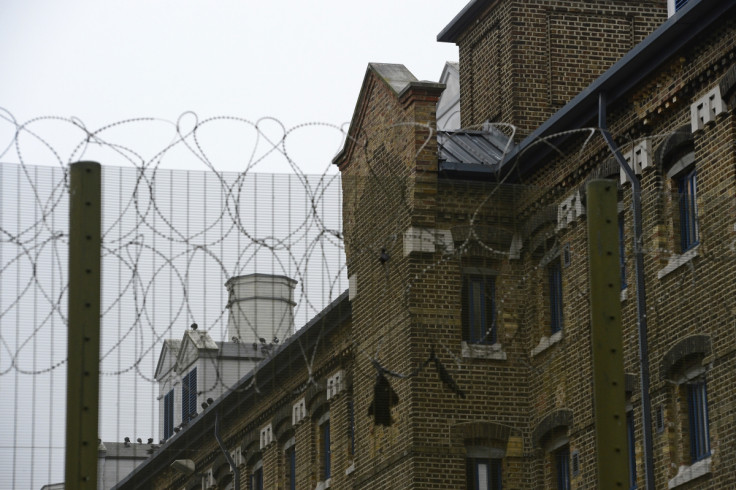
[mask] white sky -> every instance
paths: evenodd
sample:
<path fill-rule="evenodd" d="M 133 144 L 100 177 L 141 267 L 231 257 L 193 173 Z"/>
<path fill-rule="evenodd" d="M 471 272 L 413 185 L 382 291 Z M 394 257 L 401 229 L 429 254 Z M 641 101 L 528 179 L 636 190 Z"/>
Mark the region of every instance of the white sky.
<path fill-rule="evenodd" d="M 0 161 L 55 165 L 82 158 L 118 165 L 122 159 L 108 147 L 95 147 L 80 153 L 78 146 L 86 134 L 68 121 L 40 120 L 28 127 L 54 148 L 54 153 L 39 140 L 25 132 L 17 149 L 13 143 L 15 127 L 7 118 L 23 123 L 42 116 L 76 117 L 90 132 L 128 118 L 151 117 L 174 123 L 185 112 L 194 110 L 200 121 L 217 116 L 232 116 L 255 122 L 264 117 L 274 117 L 287 130 L 305 123 L 320 122 L 337 126 L 350 121 L 368 62 L 403 63 L 419 79 L 437 81 L 446 61 L 457 61 L 457 46 L 436 42 L 436 36 L 466 4 L 468 0 L 374 0 L 370 2 L 333 1 L 135 0 L 0 0 Z M 268 151 L 268 145 L 257 148 L 252 132 L 246 136 L 241 122 L 226 120 L 207 125 L 200 138 L 210 160 L 221 170 L 243 170 L 246 163 Z M 0 488 L 34 488 L 64 479 L 60 457 L 39 458 L 29 449 L 7 448 L 2 449 Z M 324 173 L 340 145 L 341 133 L 325 126 L 303 128 L 287 137 L 289 156 L 307 173 Z M 174 136 L 172 124 L 138 122 L 104 131 L 103 139 L 127 146 L 149 158 L 167 146 Z M 50 434 L 50 415 L 41 419 L 34 416 L 30 445 L 49 445 L 49 454 L 60 455 L 59 441 L 45 441 L 44 434 Z M 164 167 L 201 168 L 190 162 L 193 153 L 174 149 Z M 0 436 L 7 441 L 17 441 L 17 431 L 6 424 L 0 426 Z M 288 171 L 280 155 L 281 160 L 256 169 L 261 172 Z M 150 435 L 150 413 L 140 423 L 148 428 L 130 430 L 131 437 Z M 275 121 L 267 121 L 262 129 L 271 137 L 279 137 L 280 127 Z M 120 440 L 120 434 L 103 434 L 103 438 Z M 6 378 L 3 390 L 15 386 L 14 381 Z M 34 395 L 47 389 L 39 384 L 33 388 Z M 34 406 L 29 413 L 35 414 L 44 407 Z M 24 406 L 16 393 L 15 406 Z M 22 422 L 11 418 L 11 426 Z"/>
<path fill-rule="evenodd" d="M 468 0 L 376 0 L 369 2 L 336 1 L 152 0 L 3 0 L 0 4 L 0 63 L 4 76 L 0 88 L 0 105 L 22 123 L 38 116 L 77 117 L 91 130 L 126 118 L 153 117 L 175 122 L 184 111 L 195 111 L 200 120 L 216 116 L 238 116 L 254 122 L 263 117 L 275 117 L 288 128 L 307 122 L 324 122 L 339 125 L 350 120 L 368 61 L 405 64 L 419 80 L 438 80 L 445 61 L 458 61 L 456 45 L 436 42 L 436 36 L 464 6 Z M 339 145 L 331 141 L 323 154 L 310 154 L 309 159 L 329 161 Z M 223 162 L 219 167 L 234 170 L 239 165 Z M 321 173 L 325 166 L 319 165 L 312 170 Z M 314 143 L 312 136 L 300 144 Z"/>

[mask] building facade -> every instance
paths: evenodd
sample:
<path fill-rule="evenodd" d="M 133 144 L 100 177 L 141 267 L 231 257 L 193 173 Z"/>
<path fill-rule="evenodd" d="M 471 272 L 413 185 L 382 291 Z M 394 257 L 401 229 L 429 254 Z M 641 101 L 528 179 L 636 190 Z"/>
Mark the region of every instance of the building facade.
<path fill-rule="evenodd" d="M 437 103 L 445 86 L 418 80 L 403 65 L 369 64 L 343 150 L 333 159 L 342 174 L 343 228 L 350 289 L 273 352 L 139 466 L 118 488 L 235 488 L 287 488 L 546 489 L 596 488 L 598 482 L 587 234 L 587 183 L 606 178 L 617 191 L 620 269 L 615 291 L 621 306 L 624 388 L 618 401 L 627 415 L 616 423 L 627 438 L 628 473 L 621 476 L 624 487 L 653 488 L 729 488 L 736 485 L 736 399 L 736 337 L 734 333 L 736 265 L 736 3 L 711 0 L 692 0 L 671 5 L 664 1 L 472 1 L 437 37 L 459 46 L 461 130 L 437 132 Z M 641 223 L 633 213 L 635 198 L 641 197 Z"/>

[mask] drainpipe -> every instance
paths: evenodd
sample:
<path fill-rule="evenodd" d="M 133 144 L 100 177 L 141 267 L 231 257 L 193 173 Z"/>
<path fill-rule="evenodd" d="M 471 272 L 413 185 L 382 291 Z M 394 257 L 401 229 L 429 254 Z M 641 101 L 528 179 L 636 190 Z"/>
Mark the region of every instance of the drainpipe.
<path fill-rule="evenodd" d="M 609 148 L 632 184 L 632 201 L 634 228 L 634 247 L 638 328 L 638 337 L 640 364 L 640 386 L 642 406 L 643 450 L 646 490 L 655 490 L 652 440 L 651 405 L 649 393 L 650 380 L 648 350 L 646 297 L 645 290 L 643 251 L 641 196 L 641 186 L 637 177 L 620 152 L 608 130 L 606 123 L 606 94 L 602 92 L 599 95 L 599 128 Z"/>
<path fill-rule="evenodd" d="M 234 490 L 240 490 L 240 473 L 238 468 L 231 456 L 229 452 L 224 445 L 219 433 L 219 409 L 216 414 L 214 433 L 215 438 L 219 445 L 234 475 Z"/>

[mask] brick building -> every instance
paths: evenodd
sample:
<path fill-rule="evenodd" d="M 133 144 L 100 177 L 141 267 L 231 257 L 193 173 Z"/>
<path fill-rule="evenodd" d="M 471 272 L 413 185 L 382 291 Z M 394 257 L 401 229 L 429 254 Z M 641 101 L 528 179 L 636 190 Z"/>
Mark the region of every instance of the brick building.
<path fill-rule="evenodd" d="M 416 80 L 403 65 L 369 64 L 343 150 L 333 159 L 343 176 L 343 232 L 351 289 L 264 359 L 229 392 L 205 408 L 117 488 L 232 488 L 234 474 L 215 437 L 216 427 L 240 477 L 241 488 L 596 488 L 598 478 L 592 382 L 586 184 L 593 178 L 609 179 L 618 191 L 620 290 L 624 369 L 620 403 L 626 414 L 617 425 L 627 435 L 628 475 L 621 475 L 624 486 L 645 488 L 649 478 L 656 488 L 728 488 L 736 486 L 736 377 L 735 290 L 736 196 L 736 3 L 711 0 L 665 1 L 472 0 L 437 37 L 459 46 L 461 130 L 436 132 L 436 106 L 444 85 Z M 640 187 L 642 237 L 635 241 L 635 184 Z M 646 349 L 640 353 L 642 325 Z M 622 159 L 633 173 L 622 171 Z"/>

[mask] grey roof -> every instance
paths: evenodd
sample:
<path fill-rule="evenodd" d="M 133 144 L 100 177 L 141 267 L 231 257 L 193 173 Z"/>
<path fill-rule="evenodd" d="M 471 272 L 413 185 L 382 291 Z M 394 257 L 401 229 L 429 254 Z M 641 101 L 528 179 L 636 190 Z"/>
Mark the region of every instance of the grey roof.
<path fill-rule="evenodd" d="M 491 6 L 494 0 L 471 0 L 450 22 L 437 36 L 437 41 L 442 42 L 456 42 L 464 31 L 473 23 L 477 20 L 486 9 Z"/>
<path fill-rule="evenodd" d="M 173 339 L 166 339 L 162 342 L 171 350 L 173 358 L 177 358 L 178 354 L 181 344 L 181 340 Z"/>
<path fill-rule="evenodd" d="M 505 134 L 492 125 L 485 124 L 483 130 L 477 131 L 462 130 L 458 131 L 439 131 L 437 136 L 438 140 L 438 147 L 439 169 L 449 171 L 478 170 L 478 166 L 487 167 L 489 171 L 496 171 L 500 163 L 513 147 L 510 137 Z"/>
<path fill-rule="evenodd" d="M 235 342 L 223 342 L 217 341 L 216 343 L 219 348 L 218 358 L 222 359 L 227 358 L 240 359 L 244 358 L 249 359 L 261 359 L 265 357 L 262 348 L 263 346 L 259 344 L 254 348 L 253 343 Z M 272 344 L 269 348 L 275 348 Z"/>
<path fill-rule="evenodd" d="M 410 83 L 418 81 L 416 77 L 402 64 L 377 63 L 373 62 L 369 64 L 376 74 L 378 74 L 397 94 L 402 92 Z"/>
<path fill-rule="evenodd" d="M 189 337 L 197 349 L 202 350 L 216 350 L 219 348 L 216 344 L 206 331 L 200 330 L 187 329 L 184 334 L 184 338 Z"/>
<path fill-rule="evenodd" d="M 147 459 L 158 445 L 154 444 L 132 442 L 128 443 L 122 442 L 102 442 L 98 448 L 99 452 L 106 451 L 106 458 L 121 459 Z"/>

